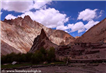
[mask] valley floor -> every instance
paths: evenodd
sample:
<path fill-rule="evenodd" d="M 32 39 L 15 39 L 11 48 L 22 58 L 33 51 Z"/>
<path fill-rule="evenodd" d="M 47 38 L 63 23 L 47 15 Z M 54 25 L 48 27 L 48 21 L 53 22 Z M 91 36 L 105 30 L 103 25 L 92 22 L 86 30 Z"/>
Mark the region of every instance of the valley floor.
<path fill-rule="evenodd" d="M 85 64 L 79 64 L 81 63 L 77 64 L 79 63 L 75 64 L 76 63 L 72 64 L 71 64 L 67 66 L 46 66 L 42 67 L 30 68 L 20 69 L 22 70 L 29 71 L 33 70 L 34 71 L 38 70 L 36 71 L 40 71 L 42 72 L 37 72 L 38 73 L 106 73 L 106 63 L 94 64 L 93 65 L 87 64 L 89 65 Z M 6 72 L 1 72 L 4 73 Z M 25 73 L 24 71 L 23 73 Z M 29 73 L 31 73 L 30 71 Z M 19 70 L 19 69 L 18 68 L 18 70 Z M 35 72 L 35 73 L 36 73 L 36 72 Z"/>
<path fill-rule="evenodd" d="M 77 67 L 63 66 L 56 66 L 46 67 L 36 68 L 32 68 L 33 70 L 37 70 L 35 69 L 43 71 L 41 72 L 43 73 L 106 73 L 106 65 L 104 64 L 100 64 L 97 66 L 91 66 Z M 30 70 L 29 68 L 28 70 Z"/>

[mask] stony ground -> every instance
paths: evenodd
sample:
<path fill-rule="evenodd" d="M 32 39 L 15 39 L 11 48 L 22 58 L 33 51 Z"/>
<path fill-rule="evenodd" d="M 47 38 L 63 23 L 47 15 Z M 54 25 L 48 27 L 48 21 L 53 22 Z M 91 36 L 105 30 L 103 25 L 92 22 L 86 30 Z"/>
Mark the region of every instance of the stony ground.
<path fill-rule="evenodd" d="M 91 65 L 85 64 L 87 65 L 83 64 L 73 64 L 66 66 L 51 66 L 41 67 L 31 68 L 21 69 L 20 71 L 24 70 L 25 71 L 32 71 L 30 70 L 36 71 L 34 72 L 26 72 L 29 73 L 106 73 L 106 63 L 100 63 L 102 64 Z M 9 73 L 7 72 L 0 72 L 3 73 Z M 40 72 L 36 72 L 37 71 L 42 71 Z M 17 73 L 21 73 L 19 72 L 14 72 Z M 23 73 L 27 73 L 25 72 L 20 72 Z M 15 68 L 15 70 L 16 70 L 16 69 Z M 18 70 L 19 70 L 19 69 L 18 68 Z M 12 73 L 13 73 L 13 72 L 12 71 Z"/>
<path fill-rule="evenodd" d="M 106 73 L 106 64 L 102 64 L 104 63 L 100 64 L 97 66 L 72 66 L 74 67 L 70 66 L 54 66 L 46 67 L 34 68 L 26 69 L 29 70 L 41 70 L 42 72 L 40 73 Z"/>

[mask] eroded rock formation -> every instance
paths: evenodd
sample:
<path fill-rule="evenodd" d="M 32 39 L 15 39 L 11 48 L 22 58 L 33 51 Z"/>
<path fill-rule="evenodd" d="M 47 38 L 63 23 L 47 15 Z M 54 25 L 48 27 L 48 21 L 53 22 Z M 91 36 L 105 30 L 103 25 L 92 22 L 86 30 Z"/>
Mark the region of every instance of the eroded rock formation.
<path fill-rule="evenodd" d="M 37 36 L 34 40 L 32 47 L 29 52 L 33 52 L 32 53 L 41 48 L 44 47 L 46 50 L 52 47 L 54 47 L 56 50 L 57 46 L 57 45 L 51 42 L 47 36 L 46 35 L 45 31 L 42 29 L 41 32 L 41 34 Z"/>
<path fill-rule="evenodd" d="M 24 18 L 19 17 L 15 19 L 7 20 L 5 19 L 4 21 L 0 21 L 1 27 L 1 31 L 0 36 L 1 34 L 1 40 L 2 40 L 7 43 L 7 44 L 11 46 L 17 50 L 22 53 L 25 53 L 29 51 L 33 44 L 34 38 L 36 38 L 39 34 L 40 36 L 41 30 L 43 28 L 47 36 L 50 40 L 52 42 L 58 45 L 63 41 L 66 43 L 64 44 L 67 44 L 74 40 L 74 37 L 73 37 L 67 33 L 61 30 L 55 30 L 48 28 L 37 22 L 32 20 L 29 16 L 25 16 Z M 3 48 L 2 46 L 1 48 Z M 7 51 L 9 51 L 8 49 Z M 1 51 L 2 53 L 2 50 Z"/>

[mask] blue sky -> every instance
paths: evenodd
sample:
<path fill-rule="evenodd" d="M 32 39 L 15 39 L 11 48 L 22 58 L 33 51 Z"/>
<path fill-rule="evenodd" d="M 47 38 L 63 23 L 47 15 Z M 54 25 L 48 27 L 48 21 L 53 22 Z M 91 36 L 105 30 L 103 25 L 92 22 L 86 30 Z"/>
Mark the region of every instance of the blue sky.
<path fill-rule="evenodd" d="M 5 0 L 7 1 L 1 2 L 2 3 L 1 10 L 1 20 L 8 19 L 15 19 L 17 17 L 24 17 L 25 15 L 29 15 L 32 19 L 46 26 L 47 27 L 54 29 L 62 30 L 69 33 L 71 35 L 75 37 L 76 36 L 80 36 L 92 27 L 98 23 L 106 17 L 106 1 L 45 1 L 47 2 L 43 1 L 39 2 L 31 0 L 27 1 L 18 1 L 10 2 L 9 0 Z"/>

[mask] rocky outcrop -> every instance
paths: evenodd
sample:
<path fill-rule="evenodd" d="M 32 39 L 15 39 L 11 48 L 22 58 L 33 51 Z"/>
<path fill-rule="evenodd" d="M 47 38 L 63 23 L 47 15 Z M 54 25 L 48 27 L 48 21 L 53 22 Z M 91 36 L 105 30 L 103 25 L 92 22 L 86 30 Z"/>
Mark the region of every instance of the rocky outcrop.
<path fill-rule="evenodd" d="M 74 41 L 76 39 L 67 33 L 61 30 L 54 30 L 51 35 L 50 38 L 50 39 L 52 42 L 58 44 L 56 45 L 60 45 L 61 42 L 64 42 L 65 45 L 69 44 L 69 43 Z"/>
<path fill-rule="evenodd" d="M 2 53 L 1 51 L 1 56 L 4 55 L 9 54 L 13 52 L 16 53 L 21 53 L 13 47 L 1 40 L 1 46 L 2 48 L 1 49 Z"/>
<path fill-rule="evenodd" d="M 51 47 L 57 48 L 57 45 L 51 42 L 47 36 L 46 35 L 45 31 L 42 29 L 41 32 L 41 34 L 37 36 L 34 40 L 32 47 L 29 52 L 33 52 L 32 53 L 39 49 L 43 47 L 46 49 L 49 49 Z"/>
<path fill-rule="evenodd" d="M 94 43 L 105 42 L 106 40 L 106 18 L 99 23 L 91 28 L 85 33 L 80 37 L 78 39 L 77 38 L 75 42 L 79 42 L 80 44 L 80 42 L 87 43 Z"/>
<path fill-rule="evenodd" d="M 72 36 L 65 32 L 60 30 L 55 30 L 48 28 L 37 22 L 32 20 L 29 16 L 25 16 L 24 18 L 19 17 L 15 19 L 7 20 L 5 19 L 4 21 L 0 21 L 1 27 L 1 31 L 0 36 L 1 34 L 1 40 L 2 40 L 8 44 L 9 45 L 13 47 L 17 50 L 22 53 L 25 53 L 29 51 L 33 44 L 34 38 L 36 38 L 39 34 L 40 36 L 41 30 L 43 28 L 46 34 L 50 41 L 58 45 L 63 41 L 66 43 L 64 44 L 67 44 L 71 41 L 75 39 L 72 37 Z"/>

